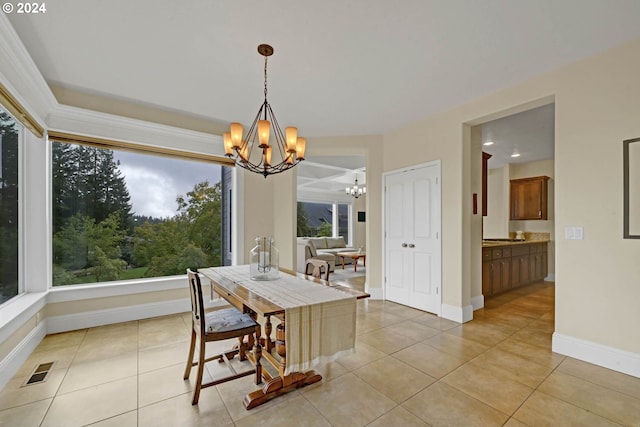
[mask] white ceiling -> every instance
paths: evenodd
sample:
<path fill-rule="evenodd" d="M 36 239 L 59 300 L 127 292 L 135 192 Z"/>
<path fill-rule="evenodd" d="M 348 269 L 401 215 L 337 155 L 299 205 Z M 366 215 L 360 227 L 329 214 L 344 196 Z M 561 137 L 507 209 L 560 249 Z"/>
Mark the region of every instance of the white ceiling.
<path fill-rule="evenodd" d="M 493 142 L 492 146 L 483 145 L 482 150 L 492 155 L 487 164 L 490 169 L 501 167 L 508 163 L 523 163 L 533 161 L 554 159 L 554 150 L 555 104 L 543 106 L 482 124 L 482 143 Z M 518 158 L 511 157 L 513 153 L 521 154 Z"/>
<path fill-rule="evenodd" d="M 365 156 L 315 156 L 308 157 L 296 167 L 297 173 L 298 198 L 304 200 L 324 200 L 328 199 L 337 200 L 341 199 L 350 200 L 345 195 L 345 188 L 353 186 L 357 178 L 359 186 L 366 185 Z"/>
<path fill-rule="evenodd" d="M 282 126 L 296 125 L 304 136 L 381 134 L 622 43 L 640 37 L 640 0 L 409 0 L 393 1 L 373 0 L 275 1 L 238 0 L 58 0 L 47 3 L 47 13 L 34 15 L 12 13 L 8 17 L 39 69 L 50 84 L 227 122 L 232 121 L 251 122 L 263 98 L 263 58 L 255 51 L 259 43 L 269 43 L 276 49 L 269 61 L 269 99 Z"/>

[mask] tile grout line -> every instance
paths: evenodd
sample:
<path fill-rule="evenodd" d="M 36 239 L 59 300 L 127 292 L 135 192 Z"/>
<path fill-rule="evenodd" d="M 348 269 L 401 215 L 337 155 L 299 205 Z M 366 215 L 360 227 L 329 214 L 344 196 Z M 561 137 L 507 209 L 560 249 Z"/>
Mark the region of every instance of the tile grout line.
<path fill-rule="evenodd" d="M 63 376 L 51 399 L 51 401 L 45 412 L 39 425 L 42 426 L 57 397 L 58 397 L 58 393 L 68 373 L 72 366 L 75 359 L 76 358 L 85 339 L 88 331 L 88 327 L 84 332 L 82 339 L 75 350 L 73 357 L 72 357 L 68 367 L 66 368 Z"/>

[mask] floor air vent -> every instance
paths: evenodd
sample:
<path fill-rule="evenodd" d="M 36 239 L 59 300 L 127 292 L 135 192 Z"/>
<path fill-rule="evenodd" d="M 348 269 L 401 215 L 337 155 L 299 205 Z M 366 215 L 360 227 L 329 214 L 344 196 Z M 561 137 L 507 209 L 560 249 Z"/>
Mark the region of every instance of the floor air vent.
<path fill-rule="evenodd" d="M 44 382 L 54 363 L 55 362 L 49 362 L 47 363 L 39 364 L 23 385 L 24 386 L 36 384 Z"/>

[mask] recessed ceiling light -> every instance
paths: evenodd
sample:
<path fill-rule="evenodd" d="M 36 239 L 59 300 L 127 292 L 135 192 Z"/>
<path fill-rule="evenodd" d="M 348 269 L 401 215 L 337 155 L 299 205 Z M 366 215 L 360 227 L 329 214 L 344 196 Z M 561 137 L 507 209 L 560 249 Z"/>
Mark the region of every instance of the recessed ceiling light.
<path fill-rule="evenodd" d="M 494 144 L 494 142 L 492 141 L 486 141 L 488 142 L 484 142 L 483 145 L 485 146 L 489 146 Z"/>
<path fill-rule="evenodd" d="M 520 157 L 520 154 L 519 153 L 515 153 L 510 156 L 513 158 Z"/>

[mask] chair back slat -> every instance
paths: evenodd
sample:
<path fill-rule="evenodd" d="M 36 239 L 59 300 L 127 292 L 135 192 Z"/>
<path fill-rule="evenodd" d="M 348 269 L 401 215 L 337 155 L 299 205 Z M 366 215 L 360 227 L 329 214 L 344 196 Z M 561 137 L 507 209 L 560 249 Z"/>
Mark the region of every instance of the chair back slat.
<path fill-rule="evenodd" d="M 201 282 L 198 273 L 192 271 L 188 268 L 187 272 L 189 285 L 191 296 L 192 316 L 193 328 L 200 331 L 205 331 L 205 315 Z"/>

